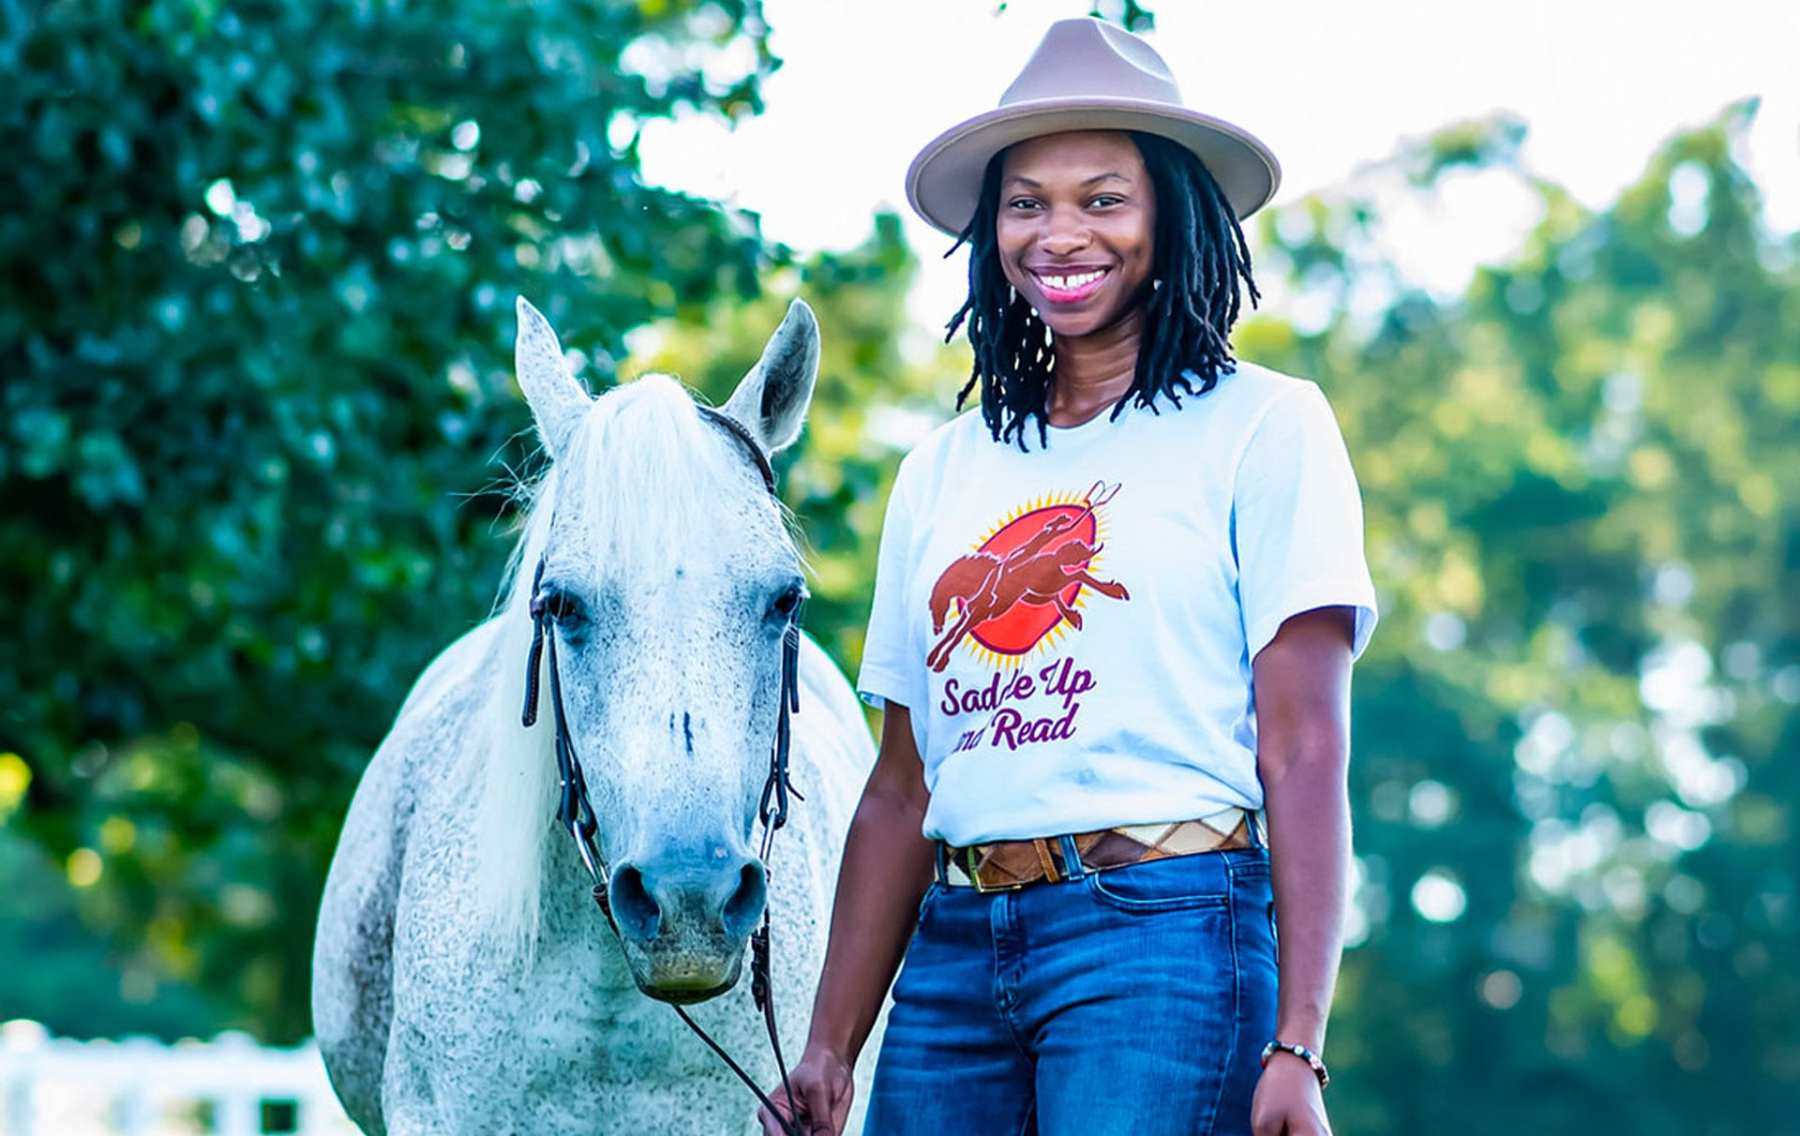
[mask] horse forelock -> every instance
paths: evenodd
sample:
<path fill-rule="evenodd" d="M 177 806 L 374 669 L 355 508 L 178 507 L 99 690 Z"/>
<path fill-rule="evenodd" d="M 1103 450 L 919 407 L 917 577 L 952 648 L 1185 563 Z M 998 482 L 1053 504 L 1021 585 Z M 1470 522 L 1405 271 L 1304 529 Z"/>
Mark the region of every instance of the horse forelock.
<path fill-rule="evenodd" d="M 607 565 L 607 570 L 636 578 L 665 571 L 698 542 L 721 540 L 721 523 L 765 544 L 770 555 L 801 564 L 785 512 L 767 494 L 738 442 L 704 420 L 686 389 L 671 376 L 652 374 L 615 388 L 596 400 L 563 456 L 531 490 L 523 529 L 510 561 L 495 615 L 503 621 L 491 690 L 484 709 L 478 760 L 481 791 L 476 834 L 476 902 L 484 923 L 498 943 L 528 956 L 537 937 L 543 854 L 555 801 L 556 775 L 549 707 L 541 707 L 537 726 L 521 726 L 526 660 L 533 628 L 529 610 L 535 568 L 548 551 L 556 561 Z M 775 524 L 745 524 L 743 519 L 766 507 L 775 510 Z M 579 523 L 557 523 L 559 507 L 579 515 Z M 546 697 L 546 676 L 540 675 L 540 697 Z"/>
<path fill-rule="evenodd" d="M 704 420 L 688 391 L 671 376 L 651 374 L 615 389 L 601 398 L 572 445 L 567 461 L 576 472 L 563 494 L 578 497 L 583 518 L 577 532 L 555 535 L 592 542 L 587 551 L 622 573 L 654 571 L 666 566 L 699 537 L 728 526 L 738 536 L 767 542 L 763 550 L 798 564 L 797 552 L 778 502 L 768 495 L 742 443 Z M 744 525 L 744 518 L 771 507 L 782 523 Z"/>

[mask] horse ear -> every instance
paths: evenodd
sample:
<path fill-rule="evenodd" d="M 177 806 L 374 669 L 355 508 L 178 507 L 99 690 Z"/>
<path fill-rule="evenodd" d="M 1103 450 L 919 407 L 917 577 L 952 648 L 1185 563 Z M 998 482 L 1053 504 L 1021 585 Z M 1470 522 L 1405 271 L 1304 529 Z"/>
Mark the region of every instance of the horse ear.
<path fill-rule="evenodd" d="M 797 298 L 791 302 L 786 315 L 766 345 L 759 361 L 740 383 L 722 409 L 744 426 L 769 454 L 779 451 L 797 439 L 815 386 L 820 352 L 819 331 L 815 315 L 805 302 Z"/>
<path fill-rule="evenodd" d="M 518 324 L 515 343 L 515 367 L 517 379 L 535 418 L 541 439 L 554 460 L 561 460 L 577 426 L 592 404 L 592 397 L 570 370 L 554 330 L 541 312 L 521 295 L 516 304 Z"/>

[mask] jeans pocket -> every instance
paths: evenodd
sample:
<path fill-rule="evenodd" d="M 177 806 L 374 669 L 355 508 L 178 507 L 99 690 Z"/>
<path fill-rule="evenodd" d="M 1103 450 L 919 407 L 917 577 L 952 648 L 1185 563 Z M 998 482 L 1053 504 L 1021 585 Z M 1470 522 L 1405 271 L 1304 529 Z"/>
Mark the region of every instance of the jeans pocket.
<path fill-rule="evenodd" d="M 1192 855 L 1172 857 L 1092 872 L 1086 878 L 1088 893 L 1100 903 L 1120 911 L 1142 913 L 1199 908 L 1225 908 L 1230 902 L 1230 879 L 1216 853 L 1200 853 Z"/>

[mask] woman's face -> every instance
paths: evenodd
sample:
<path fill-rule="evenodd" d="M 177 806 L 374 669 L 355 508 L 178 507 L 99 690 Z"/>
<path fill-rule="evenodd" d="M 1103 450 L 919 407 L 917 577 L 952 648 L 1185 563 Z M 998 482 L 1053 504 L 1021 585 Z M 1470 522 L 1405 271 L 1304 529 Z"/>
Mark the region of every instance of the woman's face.
<path fill-rule="evenodd" d="M 1155 205 L 1153 186 L 1138 149 L 1126 133 L 1118 131 L 1076 131 L 1036 137 L 1011 146 L 1003 160 L 996 223 L 997 251 L 1005 276 L 1058 337 L 1079 337 L 1109 327 L 1134 307 L 1152 272 Z"/>

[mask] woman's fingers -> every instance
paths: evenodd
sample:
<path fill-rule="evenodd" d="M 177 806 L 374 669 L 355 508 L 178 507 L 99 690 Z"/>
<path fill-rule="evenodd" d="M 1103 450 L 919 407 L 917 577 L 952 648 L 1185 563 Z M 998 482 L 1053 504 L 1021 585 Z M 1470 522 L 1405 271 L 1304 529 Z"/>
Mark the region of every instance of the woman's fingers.
<path fill-rule="evenodd" d="M 834 1135 L 846 1131 L 848 1118 L 854 1094 L 854 1084 L 846 1080 L 835 1097 L 834 1103 L 830 1111 L 835 1127 Z"/>
<path fill-rule="evenodd" d="M 818 1086 L 810 1084 L 795 1084 L 794 1089 L 800 1103 L 800 1124 L 793 1124 L 795 1112 L 784 1091 L 779 1089 L 769 1096 L 780 1114 L 779 1120 L 766 1106 L 759 1107 L 757 1117 L 762 1125 L 764 1136 L 789 1136 L 790 1130 L 783 1127 L 784 1119 L 792 1126 L 791 1131 L 809 1136 L 838 1136 L 843 1127 L 843 1119 L 833 1120 L 833 1110 L 818 1099 L 825 1094 Z"/>
<path fill-rule="evenodd" d="M 781 1115 L 779 1120 L 767 1105 L 759 1106 L 757 1117 L 762 1126 L 764 1136 L 789 1136 L 782 1122 L 791 1119 L 792 1109 L 784 1091 L 778 1090 L 769 1097 Z"/>
<path fill-rule="evenodd" d="M 809 1051 L 791 1071 L 786 1084 L 773 1087 L 768 1095 L 771 1105 L 760 1108 L 757 1115 L 764 1136 L 840 1136 L 845 1131 L 854 1090 L 849 1063 L 827 1053 Z"/>
<path fill-rule="evenodd" d="M 802 1124 L 796 1129 L 808 1136 L 839 1136 L 842 1130 L 842 1124 L 833 1122 L 833 1111 L 830 1105 L 830 1088 L 817 1080 L 809 1080 L 805 1085 L 795 1086 L 801 1102 Z"/>

